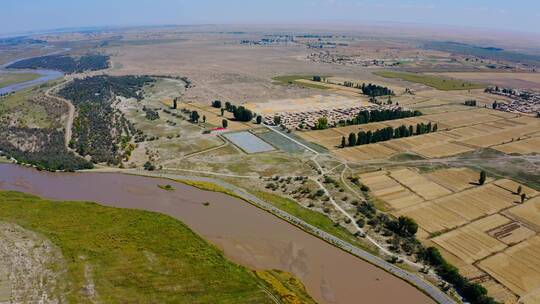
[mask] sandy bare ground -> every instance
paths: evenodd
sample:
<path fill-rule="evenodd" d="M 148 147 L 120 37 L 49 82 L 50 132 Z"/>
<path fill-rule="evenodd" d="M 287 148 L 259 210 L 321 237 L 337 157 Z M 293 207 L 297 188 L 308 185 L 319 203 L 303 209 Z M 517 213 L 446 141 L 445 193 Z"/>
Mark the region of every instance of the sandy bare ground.
<path fill-rule="evenodd" d="M 335 75 L 350 79 L 369 79 L 372 71 L 353 67 L 311 62 L 305 58 L 310 51 L 304 46 L 295 45 L 291 46 L 262 47 L 238 45 L 239 38 L 208 35 L 190 36 L 184 41 L 151 45 L 129 45 L 112 47 L 106 50 L 111 54 L 112 68 L 107 72 L 113 74 L 153 74 L 186 76 L 192 80 L 194 87 L 187 91 L 184 97 L 186 101 L 193 101 L 208 104 L 215 99 L 236 103 L 255 102 L 265 102 L 278 99 L 309 97 L 315 93 L 327 95 L 333 92 L 317 91 L 296 86 L 287 86 L 274 84 L 271 77 L 283 75 Z"/>
<path fill-rule="evenodd" d="M 50 241 L 35 233 L 27 230 L 17 225 L 0 221 L 0 303 L 65 303 L 62 293 L 62 278 L 64 271 L 61 266 L 65 265 L 59 248 L 55 247 Z M 60 266 L 61 271 L 57 272 L 51 271 L 50 265 Z"/>

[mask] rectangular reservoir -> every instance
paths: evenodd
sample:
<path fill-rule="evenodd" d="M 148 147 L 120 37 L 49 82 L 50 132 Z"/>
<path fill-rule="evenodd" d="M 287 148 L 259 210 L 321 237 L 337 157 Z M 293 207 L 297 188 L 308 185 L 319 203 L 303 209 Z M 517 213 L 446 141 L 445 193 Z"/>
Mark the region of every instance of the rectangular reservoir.
<path fill-rule="evenodd" d="M 241 131 L 243 132 L 229 133 L 222 135 L 226 138 L 241 149 L 247 153 L 253 153 L 266 152 L 275 150 L 274 147 L 269 144 L 251 133 L 246 131 Z"/>

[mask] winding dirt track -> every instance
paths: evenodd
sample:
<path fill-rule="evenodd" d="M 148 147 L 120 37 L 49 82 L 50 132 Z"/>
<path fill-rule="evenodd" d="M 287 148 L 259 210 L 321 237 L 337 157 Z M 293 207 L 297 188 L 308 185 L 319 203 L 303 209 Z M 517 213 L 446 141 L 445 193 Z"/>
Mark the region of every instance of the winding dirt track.
<path fill-rule="evenodd" d="M 75 114 L 75 108 L 72 103 L 68 100 L 61 97 L 53 93 L 55 91 L 60 87 L 64 85 L 65 85 L 65 83 L 61 83 L 59 84 L 54 86 L 48 89 L 45 93 L 47 97 L 62 101 L 63 102 L 68 106 L 68 115 L 66 120 L 65 129 L 65 145 L 69 150 L 69 142 L 71 141 L 72 133 L 72 127 Z"/>

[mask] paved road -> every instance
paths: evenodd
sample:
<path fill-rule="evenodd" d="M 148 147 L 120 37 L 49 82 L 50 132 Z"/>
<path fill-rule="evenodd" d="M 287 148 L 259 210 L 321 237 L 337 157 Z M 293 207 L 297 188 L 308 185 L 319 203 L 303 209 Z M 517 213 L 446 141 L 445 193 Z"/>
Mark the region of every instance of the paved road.
<path fill-rule="evenodd" d="M 218 185 L 230 191 L 236 195 L 246 200 L 260 208 L 269 212 L 296 226 L 300 227 L 307 232 L 356 256 L 412 284 L 428 295 L 438 303 L 443 304 L 457 304 L 454 300 L 444 293 L 438 288 L 418 276 L 408 272 L 394 265 L 379 257 L 358 248 L 357 247 L 313 226 L 298 218 L 262 200 L 238 187 L 218 179 L 203 177 L 186 176 L 169 173 L 155 173 L 134 169 L 107 169 L 99 170 L 91 170 L 93 171 L 99 171 L 125 173 L 138 175 L 158 177 L 173 179 L 180 179 L 213 183 Z"/>

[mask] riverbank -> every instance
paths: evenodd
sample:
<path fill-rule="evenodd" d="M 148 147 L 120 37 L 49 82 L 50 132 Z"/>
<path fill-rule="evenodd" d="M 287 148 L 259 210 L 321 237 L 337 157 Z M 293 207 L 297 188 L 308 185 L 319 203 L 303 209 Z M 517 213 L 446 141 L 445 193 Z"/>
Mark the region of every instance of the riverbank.
<path fill-rule="evenodd" d="M 278 208 L 274 204 L 264 200 L 259 197 L 233 185 L 217 179 L 206 177 L 182 176 L 171 174 L 156 173 L 139 170 L 106 168 L 98 170 L 101 172 L 112 172 L 159 178 L 165 178 L 181 182 L 205 190 L 219 192 L 239 198 L 265 211 L 270 213 L 316 237 L 342 250 L 400 278 L 407 282 L 439 303 L 455 303 L 455 300 L 445 294 L 436 287 L 422 278 L 406 270 L 388 262 L 376 255 L 377 253 L 376 249 L 369 247 L 358 247 L 345 240 L 350 240 L 350 238 L 343 239 L 320 227 L 314 226 L 307 222 L 301 217 L 297 217 L 299 214 L 292 215 L 285 210 Z M 97 170 L 87 170 L 90 172 Z M 277 204 L 282 207 L 282 203 Z M 343 236 L 339 232 L 338 236 Z"/>
<path fill-rule="evenodd" d="M 294 217 L 288 219 L 298 223 L 294 226 L 253 205 L 221 193 L 204 191 L 168 179 L 159 178 L 149 178 L 125 174 L 88 172 L 82 173 L 52 173 L 11 165 L 0 165 L 0 184 L 2 188 L 28 192 L 49 198 L 65 200 L 86 200 L 97 201 L 108 206 L 141 209 L 168 214 L 182 221 L 197 233 L 222 249 L 228 258 L 251 269 L 278 269 L 292 273 L 304 283 L 308 292 L 318 303 L 349 303 L 362 299 L 369 303 L 433 303 L 432 300 L 414 287 L 387 272 L 368 263 L 298 228 L 308 224 Z M 217 184 L 239 195 L 246 194 L 229 185 Z M 164 191 L 156 186 L 160 184 L 171 184 L 175 191 Z M 278 213 L 282 212 L 268 203 L 267 207 Z M 191 180 L 212 182 L 208 180 L 186 177 Z M 283 212 L 282 217 L 291 216 Z M 177 179 L 183 176 L 172 176 Z"/>
<path fill-rule="evenodd" d="M 27 88 L 45 83 L 49 81 L 55 80 L 60 78 L 64 76 L 64 73 L 57 71 L 53 70 L 39 69 L 7 69 L 8 66 L 20 61 L 36 57 L 29 57 L 27 58 L 20 58 L 11 61 L 0 66 L 0 73 L 7 74 L 33 74 L 38 76 L 27 80 L 23 79 L 14 83 L 10 83 L 4 86 L 0 86 L 0 96 L 2 95 L 14 93 Z M 48 53 L 38 57 L 54 55 L 69 51 L 71 48 L 66 48 Z"/>
<path fill-rule="evenodd" d="M 60 257 L 50 261 L 46 271 L 58 274 L 55 283 L 48 282 L 48 290 L 42 290 L 50 300 L 62 299 L 75 303 L 86 302 L 132 302 L 227 303 L 275 303 L 274 296 L 251 271 L 228 261 L 218 249 L 197 235 L 183 223 L 163 214 L 145 211 L 106 207 L 93 203 L 52 201 L 21 193 L 0 191 L 0 222 L 12 223 L 42 236 L 60 250 Z M 30 302 L 37 299 L 29 295 L 40 293 L 33 290 L 42 288 L 39 282 L 40 274 L 35 273 L 31 276 L 24 277 L 27 290 L 17 290 L 20 299 Z M 12 265 L 10 270 L 14 271 L 23 266 Z"/>

